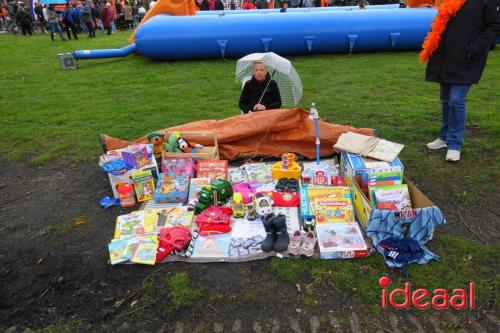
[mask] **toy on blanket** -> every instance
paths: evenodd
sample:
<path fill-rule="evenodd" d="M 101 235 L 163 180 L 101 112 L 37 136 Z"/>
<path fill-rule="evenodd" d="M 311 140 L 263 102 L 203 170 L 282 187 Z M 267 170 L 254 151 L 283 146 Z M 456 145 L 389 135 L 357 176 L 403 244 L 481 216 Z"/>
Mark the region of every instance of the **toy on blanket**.
<path fill-rule="evenodd" d="M 158 237 L 159 241 L 156 257 L 156 263 L 159 263 L 168 255 L 174 250 L 181 251 L 188 246 L 191 240 L 192 236 L 192 232 L 188 227 L 181 225 L 176 226 L 172 227 L 161 230 Z"/>
<path fill-rule="evenodd" d="M 189 142 L 181 136 L 179 132 L 174 132 L 169 138 L 165 146 L 165 147 L 168 152 L 181 153 L 196 153 L 198 152 L 197 148 L 202 148 L 203 145 L 193 142 Z"/>
<path fill-rule="evenodd" d="M 196 215 L 200 213 L 204 210 L 210 206 L 215 205 L 221 205 L 227 203 L 233 194 L 233 190 L 230 182 L 222 179 L 215 180 L 217 181 L 212 181 L 210 185 L 206 185 L 204 188 L 199 191 L 198 196 L 198 201 L 194 207 L 194 211 Z"/>
<path fill-rule="evenodd" d="M 198 228 L 199 235 L 203 236 L 207 236 L 215 234 L 221 234 L 230 232 L 232 230 L 231 225 L 231 219 L 230 217 L 233 212 L 231 208 L 227 207 L 221 207 L 211 206 L 206 209 L 201 213 L 195 217 L 195 223 Z"/>
<path fill-rule="evenodd" d="M 151 132 L 147 137 L 148 142 L 154 145 L 154 154 L 155 158 L 160 159 L 162 156 L 163 151 L 165 151 L 165 134 L 161 132 Z"/>

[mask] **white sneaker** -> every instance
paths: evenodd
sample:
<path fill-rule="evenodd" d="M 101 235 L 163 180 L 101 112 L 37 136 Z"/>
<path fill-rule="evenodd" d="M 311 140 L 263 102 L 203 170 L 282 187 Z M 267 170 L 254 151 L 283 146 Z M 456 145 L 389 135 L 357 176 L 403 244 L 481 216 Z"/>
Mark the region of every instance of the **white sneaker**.
<path fill-rule="evenodd" d="M 455 162 L 456 162 L 460 160 L 460 156 L 461 152 L 457 150 L 453 150 L 449 149 L 448 151 L 447 149 L 446 160 L 446 161 Z"/>
<path fill-rule="evenodd" d="M 428 145 L 426 145 L 428 149 L 436 150 L 439 149 L 446 148 L 447 146 L 446 142 L 439 138 L 435 140 L 432 142 L 426 144 Z"/>

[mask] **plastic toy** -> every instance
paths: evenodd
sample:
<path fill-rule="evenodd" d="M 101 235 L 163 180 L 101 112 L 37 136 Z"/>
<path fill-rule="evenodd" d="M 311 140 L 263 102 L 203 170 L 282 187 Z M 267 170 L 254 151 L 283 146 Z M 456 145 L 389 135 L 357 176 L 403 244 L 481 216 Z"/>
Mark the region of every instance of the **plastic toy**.
<path fill-rule="evenodd" d="M 117 199 L 113 199 L 108 196 L 106 196 L 102 199 L 101 199 L 99 203 L 101 207 L 105 208 L 106 209 L 111 207 L 114 206 L 120 205 L 120 201 Z M 133 197 L 133 194 L 132 195 Z"/>
<path fill-rule="evenodd" d="M 159 263 L 168 255 L 174 250 L 181 251 L 188 246 L 192 238 L 192 234 L 190 229 L 182 225 L 178 225 L 170 228 L 162 229 L 159 234 L 159 243 L 157 251 L 156 259 L 156 263 Z"/>
<path fill-rule="evenodd" d="M 251 203 L 247 204 L 246 209 L 247 207 L 247 219 L 248 221 L 252 221 L 256 220 L 257 216 L 257 215 L 254 202 L 252 201 Z"/>
<path fill-rule="evenodd" d="M 234 192 L 232 197 L 233 201 L 231 207 L 233 211 L 233 216 L 237 218 L 243 218 L 245 215 L 245 206 L 243 202 L 243 198 L 241 193 L 237 192 Z"/>
<path fill-rule="evenodd" d="M 154 157 L 158 159 L 162 157 L 163 150 L 164 152 L 165 150 L 165 135 L 164 133 L 156 132 L 152 132 L 154 133 L 150 133 L 147 137 L 147 140 L 152 144 L 154 145 Z"/>
<path fill-rule="evenodd" d="M 241 193 L 243 200 L 243 202 L 247 204 L 253 202 L 253 200 L 255 196 L 255 189 L 253 188 L 252 187 L 250 183 L 244 182 L 246 183 L 242 183 L 231 186 L 233 187 L 233 191 Z"/>
<path fill-rule="evenodd" d="M 233 194 L 233 190 L 230 182 L 225 180 L 219 179 L 215 181 L 212 181 L 210 185 L 205 186 L 198 194 L 198 201 L 194 208 L 195 215 L 200 213 L 207 208 L 212 205 L 221 205 L 227 203 Z"/>
<path fill-rule="evenodd" d="M 256 214 L 261 217 L 271 213 L 272 212 L 272 208 L 273 202 L 270 196 L 266 193 L 257 193 L 255 199 L 255 206 Z"/>
<path fill-rule="evenodd" d="M 272 166 L 272 177 L 275 179 L 288 178 L 288 179 L 292 178 L 299 179 L 301 175 L 301 169 L 300 165 L 296 162 L 296 158 L 295 154 L 291 153 L 287 153 L 282 155 L 282 161 L 274 163 Z"/>
<path fill-rule="evenodd" d="M 119 198 L 119 204 L 123 207 L 130 207 L 135 205 L 134 188 L 131 184 L 128 184 L 124 183 L 117 186 L 117 190 Z"/>

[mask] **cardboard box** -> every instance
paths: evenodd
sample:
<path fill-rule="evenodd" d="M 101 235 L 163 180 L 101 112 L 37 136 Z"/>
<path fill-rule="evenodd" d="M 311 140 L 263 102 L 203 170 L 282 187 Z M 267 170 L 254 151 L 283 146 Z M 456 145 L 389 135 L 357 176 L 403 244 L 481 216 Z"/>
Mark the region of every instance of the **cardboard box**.
<path fill-rule="evenodd" d="M 124 183 L 134 185 L 133 181 L 131 177 L 133 172 L 151 170 L 153 177 L 157 179 L 159 174 L 157 164 L 155 158 L 150 158 L 150 163 L 139 169 L 133 169 L 129 170 L 125 173 L 118 175 L 114 175 L 108 172 L 108 177 L 110 182 L 113 193 L 114 198 L 118 199 L 117 184 Z M 106 163 L 114 159 L 121 158 L 121 151 L 124 149 L 118 149 L 116 150 L 110 150 L 105 154 L 101 155 L 99 163 L 101 167 Z M 145 145 L 148 149 L 148 153 L 152 154 L 153 150 L 152 145 Z"/>
<path fill-rule="evenodd" d="M 341 154 L 341 159 L 340 166 L 341 172 L 345 179 L 348 186 L 352 186 L 350 182 L 353 177 L 361 177 L 363 173 L 367 170 L 374 169 L 382 169 L 386 171 L 399 171 L 404 172 L 404 168 L 402 163 L 397 156 L 393 162 L 386 162 L 372 159 L 368 158 L 342 151 Z"/>
<path fill-rule="evenodd" d="M 187 131 L 185 132 L 179 132 L 181 137 L 189 142 L 202 144 L 205 147 L 197 148 L 197 153 L 176 153 L 164 151 L 163 153 L 163 157 L 190 157 L 194 159 L 213 160 L 219 160 L 219 154 L 217 138 L 216 132 L 211 132 L 193 131 L 189 132 Z M 174 132 L 166 132 L 164 136 L 168 139 Z"/>
<path fill-rule="evenodd" d="M 365 229 L 372 214 L 377 208 L 373 207 L 369 199 L 361 189 L 360 183 L 361 179 L 357 176 L 351 178 L 351 189 L 355 211 L 358 220 Z M 438 208 L 407 178 L 403 176 L 403 183 L 407 184 L 413 209 L 400 211 L 400 215 L 404 218 L 405 222 L 411 223 L 412 217 L 419 215 L 419 210 L 432 209 Z"/>
<path fill-rule="evenodd" d="M 367 257 L 369 252 L 368 247 L 365 241 L 359 226 L 357 222 L 352 222 L 348 223 L 334 223 L 321 225 L 317 225 L 316 228 L 321 259 L 339 259 L 360 258 Z"/>

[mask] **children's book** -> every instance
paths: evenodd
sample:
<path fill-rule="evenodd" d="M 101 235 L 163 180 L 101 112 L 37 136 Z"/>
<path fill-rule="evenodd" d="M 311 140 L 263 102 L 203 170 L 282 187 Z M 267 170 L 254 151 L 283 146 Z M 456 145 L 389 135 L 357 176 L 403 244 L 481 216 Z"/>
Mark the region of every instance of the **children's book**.
<path fill-rule="evenodd" d="M 129 247 L 130 238 L 125 238 L 119 239 L 113 241 L 108 244 L 108 248 L 109 252 L 111 265 L 121 263 L 130 260 L 135 249 Z"/>
<path fill-rule="evenodd" d="M 272 165 L 264 163 L 249 163 L 244 165 L 245 170 L 247 174 L 249 182 L 256 181 L 259 183 L 264 184 L 273 183 L 272 172 Z"/>
<path fill-rule="evenodd" d="M 228 160 L 197 160 L 197 167 L 196 178 L 208 178 L 212 180 L 216 180 L 220 178 L 226 180 L 228 173 Z"/>
<path fill-rule="evenodd" d="M 201 189 L 205 186 L 209 184 L 210 184 L 210 178 L 192 178 L 190 181 L 188 200 L 188 205 L 192 210 L 198 201 L 198 194 Z"/>
<path fill-rule="evenodd" d="M 195 168 L 192 158 L 186 157 L 162 157 L 161 164 L 161 172 L 169 177 L 174 177 L 178 176 L 191 177 L 194 175 Z"/>
<path fill-rule="evenodd" d="M 132 257 L 129 262 L 143 264 L 154 265 L 156 260 L 156 254 L 158 246 L 158 241 L 156 236 L 144 236 L 139 239 L 138 244 Z"/>
<path fill-rule="evenodd" d="M 228 171 L 228 179 L 233 185 L 241 183 L 248 182 L 248 177 L 244 168 L 240 167 L 235 167 L 237 168 L 229 168 Z"/>
<path fill-rule="evenodd" d="M 386 186 L 372 188 L 373 197 L 375 198 L 375 204 L 378 209 L 397 210 L 405 210 L 412 209 L 411 201 L 407 185 L 405 183 L 400 185 Z"/>
<path fill-rule="evenodd" d="M 154 192 L 155 186 L 151 170 L 147 170 L 143 171 L 133 172 L 131 176 L 134 183 L 134 190 L 138 201 L 140 202 L 149 200 L 154 198 Z"/>
<path fill-rule="evenodd" d="M 231 235 L 227 233 L 228 234 L 213 235 L 204 237 L 200 235 L 195 241 L 193 253 L 191 257 L 194 258 L 225 258 L 229 257 L 229 250 L 231 239 Z"/>

